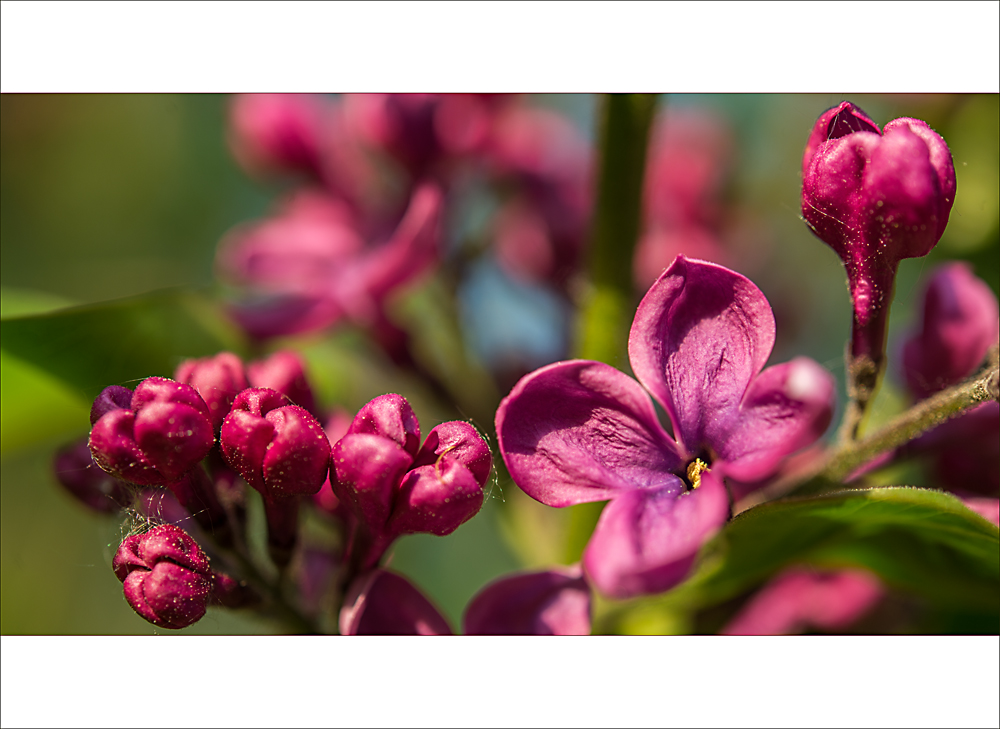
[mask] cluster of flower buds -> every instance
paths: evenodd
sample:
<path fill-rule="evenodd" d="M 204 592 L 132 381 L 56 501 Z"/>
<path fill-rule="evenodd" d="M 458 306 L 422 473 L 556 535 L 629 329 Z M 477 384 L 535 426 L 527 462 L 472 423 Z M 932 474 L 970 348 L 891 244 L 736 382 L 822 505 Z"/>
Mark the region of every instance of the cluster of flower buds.
<path fill-rule="evenodd" d="M 588 635 L 591 631 L 591 594 L 580 567 L 572 567 L 509 575 L 487 585 L 472 598 L 465 609 L 462 622 L 465 635 Z M 376 569 L 357 578 L 340 613 L 340 632 L 345 635 L 452 635 L 452 630 L 447 620 L 428 598 L 402 576 L 382 569 Z"/>
<path fill-rule="evenodd" d="M 492 463 L 489 447 L 472 425 L 462 421 L 445 422 L 433 428 L 421 446 L 419 423 L 408 402 L 397 394 L 387 394 L 374 399 L 359 411 L 344 436 L 333 447 L 330 479 L 333 492 L 353 516 L 352 535 L 346 558 L 351 561 L 352 571 L 363 572 L 374 567 L 393 540 L 404 534 L 416 533 L 449 534 L 479 511 L 484 499 L 483 489 L 491 473 Z"/>
<path fill-rule="evenodd" d="M 821 115 L 811 132 L 803 157 L 802 215 L 814 234 L 834 249 L 846 267 L 854 313 L 849 366 L 854 399 L 864 408 L 883 368 L 886 327 L 896 271 L 902 258 L 926 256 L 943 235 L 954 199 L 957 184 L 951 154 L 944 140 L 923 121 L 910 118 L 894 119 L 881 130 L 861 109 L 846 101 Z"/>

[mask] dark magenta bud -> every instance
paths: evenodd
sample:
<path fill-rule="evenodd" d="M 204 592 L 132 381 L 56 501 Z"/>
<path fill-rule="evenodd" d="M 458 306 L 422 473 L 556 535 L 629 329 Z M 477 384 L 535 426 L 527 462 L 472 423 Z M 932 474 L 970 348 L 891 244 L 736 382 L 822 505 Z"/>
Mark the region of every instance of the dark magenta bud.
<path fill-rule="evenodd" d="M 102 391 L 95 400 L 91 408 L 90 419 L 92 427 L 105 413 L 113 410 L 122 409 L 129 409 L 131 403 L 132 391 L 122 386 L 109 386 Z"/>
<path fill-rule="evenodd" d="M 388 394 L 374 399 L 360 410 L 347 433 L 333 448 L 331 483 L 336 496 L 384 547 L 396 537 L 408 533 L 448 534 L 477 513 L 483 502 L 483 488 L 490 475 L 491 460 L 488 446 L 472 425 L 459 421 L 444 423 L 433 429 L 422 447 L 418 448 L 420 437 L 419 425 L 408 403 L 400 395 Z M 382 553 L 377 549 L 365 564 L 372 567 Z"/>
<path fill-rule="evenodd" d="M 214 427 L 218 429 L 231 408 L 236 395 L 249 386 L 242 362 L 238 356 L 229 352 L 222 352 L 212 357 L 184 361 L 175 370 L 175 380 L 193 386 L 208 406 Z"/>
<path fill-rule="evenodd" d="M 290 172 L 305 172 L 317 176 L 321 176 L 321 140 L 323 132 L 323 102 L 319 96 L 299 94 L 242 94 L 234 97 L 230 109 L 230 145 L 234 154 L 244 167 L 253 173 Z"/>
<path fill-rule="evenodd" d="M 88 441 L 96 464 L 113 476 L 140 485 L 160 485 L 176 480 L 199 463 L 210 452 L 215 440 L 209 408 L 193 387 L 164 378 L 152 377 L 141 382 L 131 396 L 128 407 L 124 407 L 124 388 L 113 386 L 105 389 L 97 399 L 92 409 L 93 427 Z"/>
<path fill-rule="evenodd" d="M 330 446 L 320 423 L 302 407 L 290 404 L 289 399 L 277 391 L 265 388 L 249 388 L 238 395 L 230 413 L 223 422 L 220 438 L 223 454 L 229 465 L 268 500 L 317 493 L 327 476 L 330 458 Z"/>
<path fill-rule="evenodd" d="M 591 630 L 591 594 L 580 565 L 553 569 L 542 572 L 516 574 L 498 579 L 480 590 L 467 605 L 463 620 L 463 632 L 468 635 L 589 635 Z"/>
<path fill-rule="evenodd" d="M 847 101 L 821 115 L 809 137 L 803 161 L 802 215 L 814 234 L 833 248 L 845 264 L 854 306 L 854 323 L 851 354 L 854 358 L 867 357 L 879 368 L 884 354 L 885 329 L 896 270 L 901 259 L 927 255 L 943 234 L 955 196 L 956 184 L 952 158 L 945 141 L 923 121 L 907 118 L 893 120 L 881 131 L 862 111 Z"/>
<path fill-rule="evenodd" d="M 245 581 L 237 580 L 223 573 L 212 572 L 212 580 L 211 603 L 232 609 L 237 609 L 252 606 L 261 602 L 261 596 Z"/>
<path fill-rule="evenodd" d="M 935 271 L 927 285 L 923 299 L 924 303 L 920 328 L 906 342 L 903 349 L 903 369 L 909 389 L 919 398 L 924 398 L 973 374 L 982 362 L 988 350 L 1000 337 L 1000 315 L 997 298 L 987 284 L 975 276 L 968 263 L 954 262 L 942 266 Z"/>
<path fill-rule="evenodd" d="M 452 631 L 442 614 L 421 592 L 402 576 L 379 568 L 357 578 L 349 589 L 339 616 L 339 628 L 342 635 L 451 635 Z"/>
<path fill-rule="evenodd" d="M 54 473 L 59 483 L 80 502 L 96 511 L 111 514 L 117 513 L 131 502 L 130 488 L 128 484 L 108 474 L 95 463 L 88 445 L 88 440 L 85 438 L 60 450 L 54 460 Z"/>
<path fill-rule="evenodd" d="M 130 606 L 142 617 L 158 627 L 173 629 L 188 627 L 204 616 L 212 592 L 213 577 L 208 558 L 190 536 L 177 526 L 161 525 L 143 534 L 130 536 L 122 542 L 113 560 L 112 566 L 116 576 L 123 583 L 125 597 Z"/>
<path fill-rule="evenodd" d="M 315 414 L 315 402 L 312 390 L 306 377 L 304 364 L 300 356 L 294 352 L 285 350 L 277 352 L 265 359 L 249 363 L 247 370 L 247 374 L 250 385 L 255 388 L 268 388 L 279 392 L 288 397 L 292 404 L 298 405 Z"/>

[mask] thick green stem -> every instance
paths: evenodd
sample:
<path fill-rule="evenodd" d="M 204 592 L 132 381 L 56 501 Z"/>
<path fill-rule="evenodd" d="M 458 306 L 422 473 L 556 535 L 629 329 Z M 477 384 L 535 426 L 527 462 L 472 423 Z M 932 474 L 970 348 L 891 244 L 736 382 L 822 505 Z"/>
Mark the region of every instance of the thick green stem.
<path fill-rule="evenodd" d="M 595 211 L 591 229 L 588 264 L 590 288 L 584 293 L 578 325 L 576 356 L 621 366 L 627 363 L 627 338 L 634 312 L 632 277 L 633 251 L 640 233 L 643 188 L 649 132 L 656 108 L 656 96 L 647 94 L 603 95 L 600 103 L 599 156 Z"/>

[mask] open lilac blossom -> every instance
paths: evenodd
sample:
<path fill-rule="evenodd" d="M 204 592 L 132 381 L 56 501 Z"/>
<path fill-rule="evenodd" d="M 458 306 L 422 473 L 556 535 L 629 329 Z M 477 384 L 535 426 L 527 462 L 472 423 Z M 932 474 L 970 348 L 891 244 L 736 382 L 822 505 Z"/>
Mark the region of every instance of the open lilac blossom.
<path fill-rule="evenodd" d="M 468 635 L 589 635 L 591 630 L 591 595 L 580 565 L 551 569 L 546 571 L 516 574 L 499 578 L 482 589 L 468 603 L 463 616 L 463 632 Z"/>
<path fill-rule="evenodd" d="M 938 268 L 930 278 L 923 296 L 922 322 L 902 348 L 903 375 L 910 390 L 919 400 L 975 374 L 990 349 L 1000 338 L 1000 311 L 996 297 L 988 286 L 974 275 L 966 263 L 949 263 Z M 996 495 L 1000 490 L 1000 403 L 989 401 L 981 404 L 957 418 L 947 421 L 899 449 L 897 455 L 928 458 L 938 483 L 960 495 Z"/>
<path fill-rule="evenodd" d="M 172 525 L 161 525 L 143 534 L 130 536 L 122 542 L 112 562 L 114 573 L 123 584 L 126 601 L 142 617 L 158 627 L 178 629 L 190 626 L 204 616 L 212 592 L 213 578 L 209 560 L 194 540 L 184 530 Z"/>
<path fill-rule="evenodd" d="M 803 160 L 802 213 L 811 230 L 840 256 L 846 268 L 854 309 L 851 355 L 854 361 L 863 362 L 869 388 L 882 365 L 888 314 L 896 271 L 901 259 L 926 255 L 939 240 L 946 227 L 957 187 L 951 154 L 944 140 L 923 121 L 909 118 L 894 119 L 881 130 L 862 110 L 847 101 L 821 115 L 810 134 Z"/>
<path fill-rule="evenodd" d="M 339 615 L 339 630 L 342 635 L 452 635 L 452 630 L 440 612 L 425 596 L 404 577 L 382 569 L 375 569 L 358 577 L 349 588 Z"/>
<path fill-rule="evenodd" d="M 251 387 L 272 389 L 285 395 L 293 404 L 301 406 L 311 413 L 316 414 L 315 398 L 305 372 L 305 364 L 298 354 L 289 350 L 283 350 L 274 353 L 267 358 L 249 363 L 247 367 L 247 376 Z"/>
<path fill-rule="evenodd" d="M 373 568 L 390 543 L 398 536 L 410 533 L 449 534 L 479 511 L 484 499 L 483 488 L 490 475 L 492 465 L 489 447 L 472 425 L 459 421 L 442 423 L 431 430 L 421 446 L 419 423 L 408 402 L 401 395 L 387 394 L 370 401 L 356 415 L 346 435 L 332 447 L 331 486 L 340 503 L 350 510 L 356 520 L 347 557 L 359 572 Z"/>
<path fill-rule="evenodd" d="M 810 359 L 802 358 L 763 369 L 774 345 L 775 329 L 772 312 L 762 293 L 746 278 L 720 266 L 679 256 L 648 292 L 638 307 L 629 338 L 629 358 L 639 383 L 604 363 L 580 360 L 555 363 L 524 377 L 500 405 L 495 418 L 499 447 L 512 478 L 530 497 L 554 507 L 609 500 L 582 558 L 589 581 L 604 594 L 621 598 L 663 591 L 684 580 L 700 547 L 729 518 L 729 499 L 722 479 L 727 476 L 746 482 L 760 481 L 777 470 L 785 457 L 817 440 L 831 421 L 835 388 L 831 375 Z M 651 396 L 666 410 L 673 426 L 672 438 L 659 423 Z"/>
<path fill-rule="evenodd" d="M 183 361 L 175 370 L 174 380 L 193 386 L 208 406 L 216 432 L 231 408 L 237 394 L 248 387 L 248 383 L 242 360 L 236 355 L 230 352 L 222 352 L 211 357 Z"/>
<path fill-rule="evenodd" d="M 423 185 L 414 191 L 407 211 L 386 242 L 369 246 L 369 236 L 347 206 L 336 198 L 308 189 L 295 194 L 276 217 L 233 229 L 221 243 L 217 252 L 217 269 L 222 278 L 242 290 L 246 296 L 235 306 L 234 316 L 250 335 L 261 338 L 315 331 L 347 320 L 364 327 L 376 326 L 384 317 L 382 302 L 391 293 L 426 272 L 438 259 L 438 243 L 443 193 L 433 185 Z"/>
<path fill-rule="evenodd" d="M 116 514 L 131 503 L 131 489 L 127 483 L 108 474 L 95 463 L 86 437 L 58 451 L 53 462 L 53 468 L 57 481 L 82 504 L 95 511 L 110 514 Z"/>
<path fill-rule="evenodd" d="M 89 439 L 89 446 L 95 462 L 103 469 L 117 478 L 140 485 L 162 485 L 178 479 L 194 467 L 209 453 L 215 441 L 211 412 L 196 390 L 189 385 L 158 377 L 151 377 L 142 381 L 132 393 L 120 386 L 107 387 L 96 399 L 91 411 L 92 428 Z"/>
<path fill-rule="evenodd" d="M 282 567 L 288 564 L 296 541 L 298 518 L 298 496 L 316 494 L 327 477 L 330 460 L 330 445 L 320 423 L 304 408 L 291 404 L 287 397 L 276 391 L 265 388 L 249 388 L 238 395 L 231 411 L 224 421 L 220 433 L 220 443 L 226 462 L 263 496 L 268 527 L 268 540 L 272 558 Z"/>
<path fill-rule="evenodd" d="M 792 568 L 785 571 L 759 591 L 720 632 L 727 635 L 780 635 L 800 633 L 809 630 L 840 631 L 850 626 L 874 607 L 885 594 L 884 589 L 876 578 L 867 572 L 852 570 L 825 573 L 805 568 Z"/>

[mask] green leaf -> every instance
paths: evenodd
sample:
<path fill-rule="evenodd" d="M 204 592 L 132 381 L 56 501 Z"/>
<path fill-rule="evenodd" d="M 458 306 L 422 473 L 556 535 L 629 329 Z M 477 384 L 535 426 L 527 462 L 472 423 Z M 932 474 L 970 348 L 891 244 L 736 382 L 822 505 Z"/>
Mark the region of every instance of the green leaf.
<path fill-rule="evenodd" d="M 943 608 L 1000 611 L 1000 529 L 964 506 L 958 498 L 942 492 L 906 487 L 892 487 L 866 490 L 846 491 L 810 498 L 772 502 L 755 507 L 737 516 L 701 552 L 698 568 L 690 580 L 665 595 L 647 599 L 664 607 L 698 609 L 714 605 L 749 591 L 789 565 L 805 563 L 828 568 L 861 567 L 876 573 L 888 586 L 924 597 L 929 603 Z"/>
<path fill-rule="evenodd" d="M 207 356 L 226 349 L 242 354 L 246 348 L 237 331 L 226 319 L 218 304 L 203 295 L 187 291 L 169 290 L 127 299 L 62 309 L 49 313 L 3 319 L 0 345 L 6 353 L 48 374 L 88 401 L 109 384 L 130 384 L 151 375 L 171 376 L 177 364 L 185 358 Z"/>

